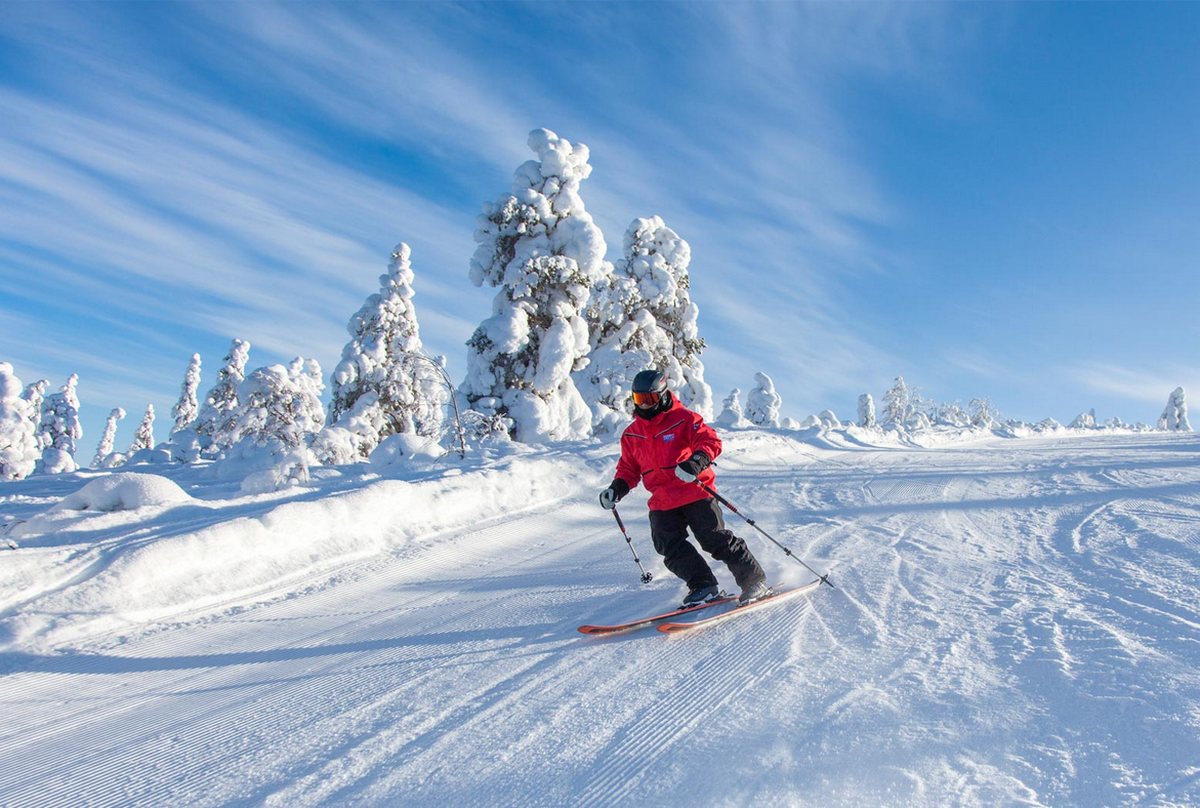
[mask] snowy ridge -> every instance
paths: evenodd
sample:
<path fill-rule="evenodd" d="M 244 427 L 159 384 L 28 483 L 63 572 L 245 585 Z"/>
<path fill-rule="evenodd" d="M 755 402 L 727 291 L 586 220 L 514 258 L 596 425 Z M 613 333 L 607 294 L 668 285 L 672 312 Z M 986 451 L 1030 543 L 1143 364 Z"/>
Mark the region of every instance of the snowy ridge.
<path fill-rule="evenodd" d="M 416 481 L 379 480 L 331 496 L 276 503 L 238 504 L 221 510 L 220 503 L 195 503 L 185 507 L 145 507 L 126 512 L 78 515 L 64 523 L 60 506 L 19 526 L 14 535 L 25 544 L 35 544 L 39 530 L 56 529 L 59 537 L 74 532 L 91 545 L 71 551 L 24 549 L 16 552 L 0 574 L 3 593 L 0 626 L 14 644 L 50 648 L 98 633 L 254 600 L 307 586 L 310 578 L 324 576 L 347 564 L 486 519 L 551 503 L 584 486 L 596 487 L 599 473 L 572 455 L 514 459 L 466 473 L 454 470 L 433 479 Z"/>

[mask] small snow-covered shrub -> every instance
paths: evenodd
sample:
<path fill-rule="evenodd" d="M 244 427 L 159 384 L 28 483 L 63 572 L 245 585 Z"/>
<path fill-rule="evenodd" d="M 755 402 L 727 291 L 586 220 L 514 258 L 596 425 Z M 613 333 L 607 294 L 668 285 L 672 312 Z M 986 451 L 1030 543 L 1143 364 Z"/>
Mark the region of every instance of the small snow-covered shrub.
<path fill-rule="evenodd" d="M 417 460 L 436 460 L 441 454 L 440 446 L 430 439 L 409 433 L 402 433 L 386 437 L 371 454 L 369 460 L 372 466 L 381 468 L 410 463 Z"/>
<path fill-rule="evenodd" d="M 170 450 L 166 448 L 159 447 L 157 448 L 148 448 L 139 450 L 128 455 L 125 465 L 164 465 L 172 463 L 172 454 Z"/>
<path fill-rule="evenodd" d="M 756 387 L 748 394 L 745 416 L 752 423 L 759 426 L 774 428 L 779 427 L 779 414 L 781 406 L 781 398 L 776 390 L 772 379 L 765 373 L 759 372 L 755 374 Z"/>
<path fill-rule="evenodd" d="M 69 510 L 82 511 L 86 510 L 108 512 L 185 503 L 193 499 L 174 482 L 161 476 L 141 473 L 118 472 L 92 480 L 51 508 L 51 512 Z"/>
<path fill-rule="evenodd" d="M 741 428 L 749 425 L 749 421 L 745 418 L 740 399 L 740 392 L 739 388 L 733 388 L 728 397 L 724 400 L 722 409 L 715 420 L 715 425 L 724 428 Z"/>
<path fill-rule="evenodd" d="M 289 487 L 302 485 L 309 482 L 310 453 L 303 448 L 286 453 L 271 466 L 247 474 L 240 486 L 241 493 L 256 494 L 275 492 Z"/>
<path fill-rule="evenodd" d="M 78 467 L 72 454 L 65 450 L 47 446 L 43 451 L 41 459 L 37 463 L 37 471 L 44 474 L 53 474 L 68 473 L 76 471 Z"/>
<path fill-rule="evenodd" d="M 329 426 L 324 428 L 314 436 L 310 447 L 318 462 L 324 465 L 345 465 L 363 460 L 362 448 L 364 444 L 364 436 L 360 433 L 344 427 Z"/>

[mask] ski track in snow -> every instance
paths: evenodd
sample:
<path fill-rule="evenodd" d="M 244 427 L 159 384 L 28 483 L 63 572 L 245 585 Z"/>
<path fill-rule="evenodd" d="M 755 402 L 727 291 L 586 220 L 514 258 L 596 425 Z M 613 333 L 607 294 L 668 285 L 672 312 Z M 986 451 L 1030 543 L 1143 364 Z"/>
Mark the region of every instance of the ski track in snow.
<path fill-rule="evenodd" d="M 667 637 L 651 629 L 603 639 L 577 635 L 576 625 L 648 614 L 674 602 L 683 591 L 652 555 L 641 497 L 626 499 L 621 512 L 655 583 L 642 587 L 626 544 L 590 491 L 563 490 L 561 500 L 326 571 L 306 589 L 116 635 L 101 635 L 56 653 L 0 655 L 0 805 L 680 805 L 1196 805 L 1200 800 L 1200 603 L 1195 584 L 1200 551 L 1200 439 L 1190 436 L 998 441 L 947 448 L 837 451 L 800 444 L 775 433 L 732 433 L 718 469 L 721 490 L 744 512 L 837 586 L 691 634 Z M 812 577 L 730 513 L 727 524 L 747 540 L 777 583 L 799 583 Z"/>

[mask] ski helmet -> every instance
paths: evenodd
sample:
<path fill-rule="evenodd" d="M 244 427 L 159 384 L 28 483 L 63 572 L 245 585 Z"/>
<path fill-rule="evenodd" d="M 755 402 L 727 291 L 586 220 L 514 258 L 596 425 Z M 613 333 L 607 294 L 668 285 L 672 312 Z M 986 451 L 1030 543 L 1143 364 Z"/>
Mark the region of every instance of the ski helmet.
<path fill-rule="evenodd" d="M 649 369 L 639 372 L 634 378 L 632 384 L 632 395 L 635 405 L 641 407 L 653 407 L 658 405 L 667 391 L 667 382 L 665 374 L 655 369 Z"/>

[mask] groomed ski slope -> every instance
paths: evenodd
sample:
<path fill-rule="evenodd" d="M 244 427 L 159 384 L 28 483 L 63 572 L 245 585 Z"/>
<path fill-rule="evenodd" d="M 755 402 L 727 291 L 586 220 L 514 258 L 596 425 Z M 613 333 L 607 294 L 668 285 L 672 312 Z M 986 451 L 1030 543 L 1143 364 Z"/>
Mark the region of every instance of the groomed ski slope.
<path fill-rule="evenodd" d="M 48 535 L 28 531 L 49 505 L 80 487 L 87 478 L 32 480 L 0 487 L 0 505 L 27 521 L 11 531 L 21 549 L 1 551 L 0 805 L 438 805 L 1197 805 L 1200 801 L 1200 440 L 1192 435 L 1141 434 L 988 441 L 931 448 L 847 448 L 777 432 L 730 432 L 717 474 L 723 494 L 836 584 L 810 596 L 680 637 L 649 630 L 608 638 L 583 637 L 575 626 L 652 614 L 683 594 L 651 551 L 640 492 L 619 506 L 654 582 L 645 587 L 614 522 L 595 502 L 614 460 L 609 447 L 573 447 L 411 472 L 403 481 L 342 474 L 290 495 L 247 497 L 189 470 L 174 477 L 193 501 L 62 522 Z M 799 583 L 811 576 L 731 515 L 775 581 Z"/>

